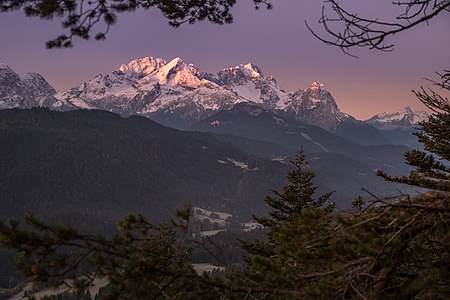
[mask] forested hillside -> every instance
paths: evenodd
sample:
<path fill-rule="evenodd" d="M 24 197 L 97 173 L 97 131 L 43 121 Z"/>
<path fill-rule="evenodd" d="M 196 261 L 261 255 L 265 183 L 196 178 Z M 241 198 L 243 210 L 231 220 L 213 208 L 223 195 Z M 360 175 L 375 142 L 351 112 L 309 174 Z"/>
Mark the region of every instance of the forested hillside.
<path fill-rule="evenodd" d="M 0 177 L 2 208 L 0 217 L 22 216 L 25 211 L 31 211 L 65 221 L 77 220 L 81 214 L 86 219 L 101 223 L 114 220 L 130 212 L 140 212 L 154 220 L 172 216 L 174 210 L 184 201 L 208 207 L 216 207 L 231 211 L 237 208 L 245 215 L 263 210 L 260 200 L 270 188 L 279 186 L 287 167 L 280 163 L 252 157 L 233 146 L 220 141 L 208 134 L 182 132 L 164 127 L 145 118 L 135 117 L 124 119 L 117 115 L 102 111 L 74 111 L 62 113 L 41 109 L 26 110 L 6 110 L 0 112 Z M 239 166 L 237 162 L 245 162 L 245 166 Z"/>

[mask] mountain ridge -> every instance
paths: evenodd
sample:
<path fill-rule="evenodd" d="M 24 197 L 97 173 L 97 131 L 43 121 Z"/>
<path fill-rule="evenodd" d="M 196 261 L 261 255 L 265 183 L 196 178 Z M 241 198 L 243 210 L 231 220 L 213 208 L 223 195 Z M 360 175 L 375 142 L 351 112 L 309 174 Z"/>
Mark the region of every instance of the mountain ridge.
<path fill-rule="evenodd" d="M 402 108 L 392 112 L 385 112 L 379 113 L 370 118 L 366 120 L 366 122 L 377 128 L 386 130 L 397 129 L 405 128 L 405 127 L 409 128 L 417 125 L 421 122 L 427 119 L 430 115 L 430 113 L 423 111 L 412 110 L 410 106 L 406 106 Z"/>
<path fill-rule="evenodd" d="M 0 69 L 0 78 L 7 77 L 10 82 L 17 82 L 16 87 L 12 90 L 7 88 L 12 84 L 0 82 L 0 108 L 24 107 L 48 107 L 55 110 L 84 109 L 99 109 L 117 113 L 123 116 L 138 115 L 147 117 L 164 125 L 180 129 L 184 129 L 223 110 L 229 110 L 241 103 L 250 103 L 258 105 L 265 109 L 282 111 L 299 122 L 317 126 L 364 145 L 390 143 L 375 128 L 381 129 L 373 119 L 361 121 L 340 110 L 335 99 L 322 83 L 315 81 L 306 89 L 300 89 L 294 92 L 287 92 L 280 87 L 274 77 L 265 75 L 260 67 L 252 63 L 240 64 L 233 67 L 225 68 L 215 74 L 203 72 L 193 65 L 178 57 L 168 61 L 161 58 L 146 57 L 132 60 L 105 75 L 99 74 L 78 86 L 65 91 L 56 92 L 41 75 L 19 75 L 3 63 Z"/>

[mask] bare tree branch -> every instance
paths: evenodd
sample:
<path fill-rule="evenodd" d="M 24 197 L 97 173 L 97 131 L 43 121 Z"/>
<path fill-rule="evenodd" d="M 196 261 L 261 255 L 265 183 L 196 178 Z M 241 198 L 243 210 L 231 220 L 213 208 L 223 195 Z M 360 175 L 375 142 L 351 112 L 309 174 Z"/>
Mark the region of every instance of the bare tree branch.
<path fill-rule="evenodd" d="M 360 47 L 364 47 L 388 52 L 394 50 L 394 44 L 386 43 L 386 38 L 408 30 L 421 24 L 427 24 L 430 20 L 443 13 L 450 12 L 450 0 L 420 0 L 396 1 L 392 4 L 404 8 L 404 12 L 398 15 L 395 21 L 384 21 L 377 18 L 365 18 L 354 12 L 351 12 L 345 8 L 336 0 L 326 0 L 322 9 L 322 13 L 318 23 L 322 25 L 326 33 L 327 37 L 317 33 L 306 21 L 306 26 L 313 35 L 325 44 L 339 47 L 347 54 L 354 56 L 347 51 L 351 48 Z"/>

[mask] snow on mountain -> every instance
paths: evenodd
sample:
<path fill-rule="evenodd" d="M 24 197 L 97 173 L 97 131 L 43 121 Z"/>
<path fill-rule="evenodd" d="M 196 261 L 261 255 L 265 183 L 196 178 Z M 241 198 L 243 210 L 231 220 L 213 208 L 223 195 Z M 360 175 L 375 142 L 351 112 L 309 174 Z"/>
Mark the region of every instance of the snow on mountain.
<path fill-rule="evenodd" d="M 54 97 L 56 92 L 46 80 L 40 75 L 36 73 L 29 73 L 20 75 L 15 72 L 6 64 L 0 61 L 0 109 L 6 109 L 18 107 L 20 108 L 43 107 L 48 107 L 54 109 L 65 110 L 69 108 Z"/>
<path fill-rule="evenodd" d="M 210 115 L 220 109 L 230 108 L 235 104 L 246 100 L 229 90 L 222 88 L 217 84 L 206 79 L 201 78 L 199 70 L 192 64 L 187 64 L 180 58 L 176 58 L 168 62 L 161 58 L 148 57 L 134 60 L 129 63 L 106 75 L 99 75 L 81 85 L 66 92 L 58 93 L 56 97 L 70 104 L 83 108 L 108 110 L 124 115 L 136 114 L 150 117 L 167 125 L 183 127 L 199 119 Z"/>
<path fill-rule="evenodd" d="M 265 108 L 270 109 L 284 109 L 289 101 L 289 94 L 280 87 L 272 76 L 265 77 L 260 67 L 250 63 L 247 64 L 243 64 L 230 68 L 226 68 L 214 75 L 205 76 L 205 77 L 223 87 L 252 102 L 259 104 Z"/>
<path fill-rule="evenodd" d="M 265 77 L 260 67 L 250 63 L 238 65 L 232 68 L 227 68 L 215 74 L 202 73 L 192 64 L 188 64 L 178 57 L 168 62 L 161 58 L 148 57 L 134 60 L 129 63 L 106 75 L 99 75 L 77 87 L 65 92 L 58 93 L 56 97 L 67 104 L 88 109 L 102 109 L 112 111 L 124 115 L 138 114 L 152 118 L 167 125 L 179 127 L 184 127 L 211 115 L 219 110 L 229 109 L 237 103 L 246 102 L 253 102 L 269 109 L 280 109 L 285 108 L 289 100 L 289 94 L 280 88 L 273 77 Z"/>
<path fill-rule="evenodd" d="M 165 125 L 180 128 L 185 128 L 222 110 L 227 110 L 239 103 L 247 102 L 255 104 L 264 109 L 284 111 L 299 121 L 321 127 L 335 133 L 340 124 L 357 121 L 352 117 L 340 111 L 331 93 L 320 82 L 313 82 L 307 90 L 299 90 L 293 93 L 289 93 L 283 90 L 272 76 L 265 76 L 261 68 L 252 63 L 242 64 L 222 70 L 215 74 L 202 72 L 192 64 L 188 64 L 178 57 L 168 61 L 161 58 L 146 57 L 133 60 L 104 75 L 100 74 L 78 86 L 66 91 L 57 93 L 39 74 L 31 73 L 20 76 L 0 61 L 0 108 L 43 106 L 61 110 L 74 109 L 97 109 L 111 111 L 123 116 L 136 115 L 146 116 Z"/>
<path fill-rule="evenodd" d="M 39 104 L 39 106 L 51 106 L 54 98 L 49 96 L 53 96 L 57 93 L 52 86 L 38 73 L 27 73 L 25 74 L 21 74 L 20 77 L 21 80 L 25 85 L 33 90 L 35 95 L 35 99 Z"/>
<path fill-rule="evenodd" d="M 424 111 L 414 111 L 408 106 L 405 107 L 394 112 L 386 112 L 380 113 L 365 121 L 369 124 L 377 128 L 385 130 L 389 130 L 405 128 L 410 128 L 422 121 L 429 119 L 430 114 Z"/>
<path fill-rule="evenodd" d="M 353 117 L 340 111 L 335 100 L 329 91 L 325 88 L 324 84 L 317 82 L 312 83 L 310 87 L 306 91 L 300 90 L 290 94 L 290 101 L 284 109 L 297 120 L 311 125 L 315 125 L 330 131 L 334 132 L 340 123 L 350 121 L 356 121 Z"/>
<path fill-rule="evenodd" d="M 128 65 L 124 65 L 124 64 L 119 67 L 119 70 L 130 75 L 135 74 L 150 74 L 156 70 L 160 69 L 160 68 L 166 64 L 166 61 L 160 58 L 149 57 L 145 57 L 145 58 L 133 60 Z"/>

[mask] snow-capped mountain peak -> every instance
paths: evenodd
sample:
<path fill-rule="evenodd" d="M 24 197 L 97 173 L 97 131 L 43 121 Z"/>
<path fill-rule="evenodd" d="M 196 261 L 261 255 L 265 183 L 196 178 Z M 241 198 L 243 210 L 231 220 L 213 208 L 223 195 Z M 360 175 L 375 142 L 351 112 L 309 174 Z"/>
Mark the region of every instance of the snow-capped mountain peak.
<path fill-rule="evenodd" d="M 325 89 L 325 85 L 317 81 L 315 81 L 310 85 L 309 89 L 314 91 L 317 90 L 321 89 Z"/>
<path fill-rule="evenodd" d="M 187 86 L 200 85 L 200 80 L 194 72 L 197 69 L 191 64 L 186 64 L 181 58 L 177 57 L 169 62 L 158 70 L 154 77 L 159 79 L 159 84 L 167 84 L 176 85 L 178 84 Z"/>
<path fill-rule="evenodd" d="M 316 107 L 321 103 L 329 104 L 336 107 L 337 110 L 337 105 L 335 100 L 331 94 L 327 89 L 326 91 L 325 85 L 316 81 L 315 80 L 310 86 L 303 94 L 302 101 L 307 107 L 308 105 L 307 109 L 312 109 Z"/>
<path fill-rule="evenodd" d="M 412 110 L 410 106 L 407 106 L 394 112 L 385 112 L 377 114 L 371 118 L 365 121 L 372 125 L 381 129 L 393 129 L 403 127 L 410 127 L 415 125 L 422 121 L 429 119 L 430 114 L 424 111 L 416 111 Z"/>
<path fill-rule="evenodd" d="M 192 64 L 186 64 L 181 58 L 177 57 L 168 62 L 161 58 L 149 57 L 144 57 L 146 58 L 132 60 L 130 63 L 121 65 L 118 70 L 118 74 L 122 73 L 134 80 L 143 83 L 154 83 L 156 82 L 163 85 L 178 85 L 176 84 L 190 86 L 199 84 L 199 70 Z"/>
<path fill-rule="evenodd" d="M 264 78 L 263 72 L 262 72 L 261 68 L 252 63 L 245 64 L 240 64 L 234 67 L 226 68 L 219 72 L 216 79 L 220 81 L 224 84 L 234 83 L 235 84 L 241 84 L 249 80 L 255 79 Z"/>
<path fill-rule="evenodd" d="M 146 58 L 137 59 L 133 60 L 126 65 L 124 64 L 119 67 L 119 70 L 130 75 L 133 74 L 145 74 L 147 75 L 152 73 L 157 70 L 166 65 L 166 61 L 164 59 L 152 57 L 144 57 Z"/>
<path fill-rule="evenodd" d="M 253 78 L 263 77 L 263 74 L 261 68 L 251 63 L 246 63 L 248 64 L 242 64 L 235 67 L 242 70 L 246 76 Z"/>
<path fill-rule="evenodd" d="M 242 97 L 202 77 L 202 73 L 192 64 L 187 63 L 178 57 L 169 61 L 159 58 L 148 57 L 137 59 L 121 66 L 116 70 L 108 74 L 96 76 L 83 84 L 66 92 L 58 93 L 56 97 L 61 100 L 81 108 L 94 109 L 104 109 L 124 115 L 136 114 L 150 117 L 162 123 L 178 127 L 184 127 L 192 122 L 209 115 L 220 109 L 227 109 L 240 102 L 245 101 Z"/>
<path fill-rule="evenodd" d="M 246 64 L 240 64 L 234 67 L 226 68 L 216 74 L 218 75 L 206 74 L 205 77 L 224 88 L 234 92 L 237 95 L 247 100 L 258 104 L 268 109 L 284 109 L 288 105 L 289 99 L 289 94 L 280 87 L 272 76 L 265 77 L 261 68 L 251 62 Z"/>

